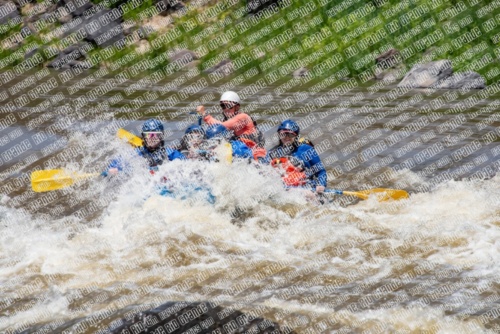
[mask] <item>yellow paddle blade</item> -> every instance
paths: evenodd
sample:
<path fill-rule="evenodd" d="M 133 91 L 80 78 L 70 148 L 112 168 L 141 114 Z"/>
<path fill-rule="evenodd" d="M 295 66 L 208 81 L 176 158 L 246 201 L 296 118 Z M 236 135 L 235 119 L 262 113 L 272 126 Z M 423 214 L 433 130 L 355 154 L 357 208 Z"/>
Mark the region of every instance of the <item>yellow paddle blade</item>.
<path fill-rule="evenodd" d="M 124 139 L 127 140 L 128 143 L 136 147 L 139 147 L 143 145 L 142 139 L 139 137 L 121 128 L 117 130 L 117 135 L 120 139 Z"/>
<path fill-rule="evenodd" d="M 377 188 L 355 192 L 349 191 L 342 192 L 346 195 L 352 195 L 358 197 L 362 199 L 368 199 L 369 196 L 375 194 L 379 202 L 390 200 L 397 200 L 409 198 L 409 194 L 406 191 L 397 189 Z"/>
<path fill-rule="evenodd" d="M 44 192 L 56 190 L 71 186 L 74 182 L 78 180 L 95 176 L 100 175 L 99 173 L 81 174 L 73 173 L 69 173 L 63 170 L 57 169 L 55 170 L 48 170 L 34 171 L 31 175 L 31 181 L 32 187 L 35 192 Z"/>
<path fill-rule="evenodd" d="M 226 160 L 230 165 L 232 162 L 232 153 L 233 153 L 231 144 L 229 143 L 225 143 L 225 147 L 227 151 L 226 152 Z"/>

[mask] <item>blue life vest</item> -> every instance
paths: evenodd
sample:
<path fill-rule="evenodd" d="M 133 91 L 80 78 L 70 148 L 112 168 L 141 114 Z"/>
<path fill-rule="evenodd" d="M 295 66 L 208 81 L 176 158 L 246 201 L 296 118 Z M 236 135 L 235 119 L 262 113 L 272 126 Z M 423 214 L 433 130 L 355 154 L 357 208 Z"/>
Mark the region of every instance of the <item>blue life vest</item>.
<path fill-rule="evenodd" d="M 320 186 L 327 187 L 327 172 L 315 148 L 307 144 L 303 144 L 283 146 L 279 145 L 268 152 L 268 160 L 284 157 L 292 157 L 302 165 L 303 171 L 308 178 L 308 185 L 313 187 Z"/>

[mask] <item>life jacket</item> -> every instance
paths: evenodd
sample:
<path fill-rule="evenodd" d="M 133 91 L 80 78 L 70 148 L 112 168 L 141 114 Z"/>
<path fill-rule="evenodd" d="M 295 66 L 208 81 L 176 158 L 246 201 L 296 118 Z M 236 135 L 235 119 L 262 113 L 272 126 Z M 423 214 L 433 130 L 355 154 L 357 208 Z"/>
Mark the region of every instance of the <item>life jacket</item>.
<path fill-rule="evenodd" d="M 258 127 L 256 120 L 250 115 L 248 115 L 252 121 L 254 129 L 254 132 L 251 134 L 244 134 L 239 136 L 235 136 L 234 139 L 239 140 L 243 139 L 243 138 L 251 140 L 259 146 L 263 148 L 265 145 L 265 140 L 264 136 L 262 132 Z M 227 121 L 229 118 L 224 115 L 223 118 L 223 122 Z"/>
<path fill-rule="evenodd" d="M 255 141 L 242 137 L 238 139 L 242 142 L 252 151 L 254 160 L 258 160 L 260 158 L 265 158 L 267 154 L 267 152 L 265 148 L 258 146 L 258 145 Z"/>
<path fill-rule="evenodd" d="M 139 154 L 144 157 L 148 161 L 149 167 L 155 167 L 161 165 L 162 165 L 164 160 L 168 160 L 168 154 L 164 146 L 163 145 L 154 150 L 150 150 L 145 146 L 140 147 L 138 150 L 139 150 Z"/>
<path fill-rule="evenodd" d="M 281 169 L 282 173 L 282 179 L 286 186 L 295 186 L 293 187 L 301 186 L 306 184 L 307 178 L 306 174 L 301 171 L 301 169 L 293 165 L 288 158 L 284 157 L 276 158 L 271 161 L 271 164 L 274 168 Z"/>

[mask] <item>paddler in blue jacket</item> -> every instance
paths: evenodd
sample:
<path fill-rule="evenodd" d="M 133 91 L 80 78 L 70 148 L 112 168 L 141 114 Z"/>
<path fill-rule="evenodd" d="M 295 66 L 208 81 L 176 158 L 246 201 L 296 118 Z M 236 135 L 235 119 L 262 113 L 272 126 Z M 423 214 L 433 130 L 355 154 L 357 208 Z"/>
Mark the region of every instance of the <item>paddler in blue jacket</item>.
<path fill-rule="evenodd" d="M 315 190 L 318 194 L 323 193 L 327 185 L 327 173 L 322 162 L 314 147 L 306 143 L 299 142 L 300 129 L 297 123 L 292 120 L 285 120 L 280 125 L 277 130 L 280 142 L 278 145 L 269 151 L 268 156 L 273 164 L 276 162 L 280 163 L 282 158 L 286 158 L 293 165 L 294 173 L 298 173 L 302 174 L 304 178 L 303 182 L 298 184 Z"/>
<path fill-rule="evenodd" d="M 148 163 L 151 172 L 157 171 L 159 165 L 162 165 L 165 160 L 171 161 L 178 159 L 185 159 L 185 156 L 177 150 L 165 146 L 164 137 L 164 126 L 158 119 L 148 119 L 143 125 L 141 134 L 144 145 L 135 149 L 138 155 L 146 159 Z M 101 174 L 104 176 L 111 175 L 115 175 L 124 168 L 124 161 L 120 158 L 116 158 L 110 163 L 106 171 Z"/>

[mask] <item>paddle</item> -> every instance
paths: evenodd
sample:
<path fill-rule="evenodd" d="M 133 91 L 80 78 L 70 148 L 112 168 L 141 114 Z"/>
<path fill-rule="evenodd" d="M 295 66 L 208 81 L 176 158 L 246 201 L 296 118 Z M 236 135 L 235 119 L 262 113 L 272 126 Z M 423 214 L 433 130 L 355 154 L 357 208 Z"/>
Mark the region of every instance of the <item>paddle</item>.
<path fill-rule="evenodd" d="M 101 173 L 88 173 L 80 174 L 75 172 L 71 173 L 65 171 L 61 169 L 56 169 L 54 170 L 46 170 L 36 171 L 31 174 L 31 181 L 32 187 L 35 192 L 46 192 L 61 189 L 70 186 L 79 180 L 101 175 Z M 136 147 L 141 147 L 143 143 L 141 138 L 123 129 L 118 129 L 117 136 L 121 139 L 125 139 L 130 144 Z"/>
<path fill-rule="evenodd" d="M 360 191 L 345 191 L 330 189 L 323 191 L 326 193 L 332 193 L 340 195 L 348 195 L 355 196 L 359 198 L 364 200 L 368 199 L 370 195 L 376 194 L 379 202 L 390 200 L 397 200 L 409 198 L 409 194 L 406 191 L 397 189 L 376 188 L 372 189 Z"/>
<path fill-rule="evenodd" d="M 120 128 L 117 132 L 117 136 L 121 139 L 123 139 L 127 140 L 128 143 L 136 147 L 138 147 L 143 146 L 143 142 L 141 138 L 129 132 L 124 129 Z"/>
<path fill-rule="evenodd" d="M 97 176 L 101 173 L 91 173 L 79 174 L 75 172 L 67 172 L 61 169 L 56 169 L 54 170 L 44 170 L 36 171 L 32 172 L 31 177 L 31 183 L 32 187 L 35 192 L 44 192 L 56 190 L 64 188 L 70 186 L 79 180 Z"/>

